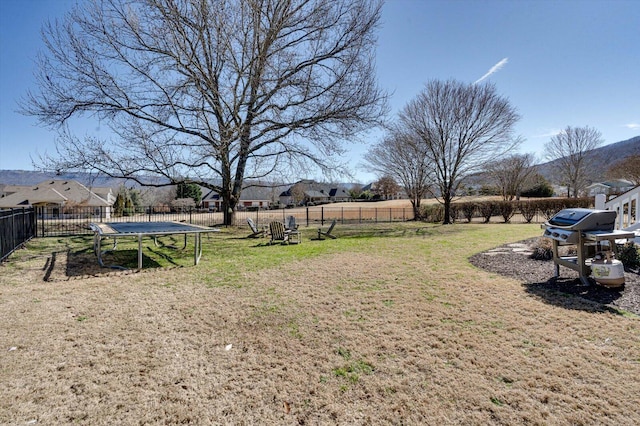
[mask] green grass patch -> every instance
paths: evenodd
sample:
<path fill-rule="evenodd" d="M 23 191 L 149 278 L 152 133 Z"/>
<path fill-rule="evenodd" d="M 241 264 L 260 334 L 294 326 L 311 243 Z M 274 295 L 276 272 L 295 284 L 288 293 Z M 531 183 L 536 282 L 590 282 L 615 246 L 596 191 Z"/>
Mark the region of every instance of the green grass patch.
<path fill-rule="evenodd" d="M 335 376 L 346 379 L 349 383 L 354 384 L 358 382 L 361 375 L 368 375 L 373 373 L 374 369 L 373 365 L 363 360 L 358 360 L 337 368 L 333 369 L 332 371 Z"/>
<path fill-rule="evenodd" d="M 344 252 L 383 253 L 387 250 L 397 250 L 397 239 L 411 239 L 410 248 L 405 255 L 409 258 L 437 256 L 441 258 L 432 265 L 440 265 L 439 269 L 446 269 L 448 264 L 494 246 L 539 234 L 539 227 L 530 224 L 522 225 L 500 224 L 491 225 L 459 224 L 445 226 L 415 222 L 389 224 L 353 225 L 336 225 L 337 240 L 315 240 L 316 227 L 302 228 L 303 243 L 288 245 L 268 245 L 268 239 L 247 239 L 242 237 L 247 233 L 242 229 L 226 228 L 216 234 L 208 234 L 203 237 L 203 254 L 198 268 L 215 270 L 224 276 L 237 279 L 241 273 L 251 273 L 275 266 L 328 254 Z M 188 237 L 186 249 L 182 249 L 183 238 L 161 237 L 159 247 L 155 246 L 152 239 L 143 239 L 143 254 L 148 260 L 150 267 L 193 266 L 193 237 Z M 12 258 L 22 258 L 26 256 L 45 255 L 66 250 L 79 255 L 92 255 L 92 236 L 35 238 L 27 243 L 27 249 L 16 252 Z M 128 238 L 120 238 L 117 249 L 105 255 L 132 267 L 137 267 L 137 240 Z M 386 283 L 382 280 L 373 283 L 376 290 Z M 103 250 L 111 247 L 108 240 L 102 243 Z M 446 247 L 446 256 L 442 257 L 443 247 Z"/>

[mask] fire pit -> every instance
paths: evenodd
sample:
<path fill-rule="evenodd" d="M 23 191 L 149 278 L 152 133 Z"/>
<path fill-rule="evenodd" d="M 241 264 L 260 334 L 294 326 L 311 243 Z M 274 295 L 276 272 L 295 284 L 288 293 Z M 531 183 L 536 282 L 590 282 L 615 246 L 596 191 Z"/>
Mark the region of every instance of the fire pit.
<path fill-rule="evenodd" d="M 589 275 L 593 274 L 594 280 L 601 285 L 608 287 L 618 287 L 624 284 L 624 267 L 620 261 L 615 258 L 617 251 L 616 240 L 625 240 L 636 237 L 634 233 L 614 229 L 617 212 L 608 210 L 597 210 L 578 208 L 562 210 L 542 225 L 544 232 L 543 236 L 553 240 L 553 258 L 555 266 L 555 276 L 559 277 L 560 265 L 577 271 L 583 284 L 590 286 Z M 576 256 L 560 256 L 559 251 L 559 246 L 575 246 Z"/>

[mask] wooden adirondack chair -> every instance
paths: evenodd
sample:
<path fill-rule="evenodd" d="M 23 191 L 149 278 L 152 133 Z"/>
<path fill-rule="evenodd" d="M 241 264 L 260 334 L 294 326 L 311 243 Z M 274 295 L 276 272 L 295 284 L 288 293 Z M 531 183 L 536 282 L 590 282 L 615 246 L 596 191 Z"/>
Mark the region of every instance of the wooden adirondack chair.
<path fill-rule="evenodd" d="M 323 236 L 326 236 L 330 238 L 334 239 L 338 238 L 336 236 L 331 234 L 331 233 L 333 229 L 336 224 L 336 220 L 334 219 L 329 227 L 326 231 L 323 231 L 320 227 L 318 230 L 318 239 L 320 240 L 324 240 Z"/>
<path fill-rule="evenodd" d="M 270 244 L 274 244 L 278 242 L 284 244 L 288 242 L 289 233 L 285 229 L 285 227 L 283 223 L 276 221 L 270 223 L 269 228 L 270 228 L 271 238 Z"/>
<path fill-rule="evenodd" d="M 251 218 L 248 218 L 247 221 L 250 228 L 252 232 L 253 233 L 246 237 L 249 238 L 255 238 L 262 237 L 266 236 L 266 227 L 261 230 L 259 230 Z"/>

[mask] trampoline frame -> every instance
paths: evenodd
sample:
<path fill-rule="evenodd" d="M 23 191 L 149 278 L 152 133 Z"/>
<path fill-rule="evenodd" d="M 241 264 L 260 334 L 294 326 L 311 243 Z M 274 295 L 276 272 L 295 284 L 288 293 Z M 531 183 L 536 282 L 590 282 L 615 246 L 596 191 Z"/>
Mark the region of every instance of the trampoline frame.
<path fill-rule="evenodd" d="M 117 239 L 120 237 L 136 237 L 138 242 L 138 269 L 142 269 L 143 260 L 142 251 L 142 241 L 143 237 L 152 237 L 157 247 L 157 237 L 159 236 L 184 234 L 184 245 L 183 249 L 186 248 L 188 234 L 194 234 L 195 239 L 194 250 L 194 265 L 198 264 L 202 254 L 202 244 L 201 235 L 205 233 L 219 232 L 219 229 L 184 223 L 171 221 L 172 222 L 121 222 L 99 223 L 90 223 L 89 226 L 94 233 L 93 242 L 93 249 L 96 256 L 101 267 L 108 267 L 120 269 L 128 269 L 124 267 L 116 265 L 105 265 L 102 258 L 103 254 L 117 249 Z M 113 246 L 110 250 L 101 251 L 102 240 L 107 238 L 114 238 Z M 123 226 L 134 229 L 121 232 L 116 229 Z M 151 227 L 156 229 L 150 229 L 150 224 L 154 224 Z"/>

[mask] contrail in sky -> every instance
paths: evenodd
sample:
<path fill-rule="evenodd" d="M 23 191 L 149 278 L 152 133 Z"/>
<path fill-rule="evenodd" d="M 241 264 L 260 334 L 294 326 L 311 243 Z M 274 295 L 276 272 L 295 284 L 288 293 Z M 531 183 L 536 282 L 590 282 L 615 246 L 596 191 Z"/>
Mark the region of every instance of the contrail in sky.
<path fill-rule="evenodd" d="M 474 84 L 476 84 L 482 81 L 494 73 L 498 71 L 508 62 L 508 58 L 504 58 L 501 60 L 496 64 L 484 75 L 481 78 L 474 82 Z"/>

